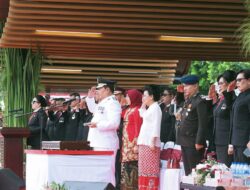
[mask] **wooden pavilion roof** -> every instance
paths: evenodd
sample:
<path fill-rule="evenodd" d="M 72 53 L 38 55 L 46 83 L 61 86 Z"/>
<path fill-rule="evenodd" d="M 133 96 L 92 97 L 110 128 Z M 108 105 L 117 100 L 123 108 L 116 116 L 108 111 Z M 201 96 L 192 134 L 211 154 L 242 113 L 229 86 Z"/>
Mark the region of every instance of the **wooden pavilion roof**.
<path fill-rule="evenodd" d="M 117 80 L 119 86 L 138 88 L 150 83 L 159 84 L 171 84 L 176 73 L 183 74 L 186 70 L 191 60 L 211 60 L 234 61 L 245 61 L 240 52 L 240 45 L 237 38 L 237 30 L 247 15 L 243 0 L 136 0 L 90 0 L 10 0 L 10 5 L 7 20 L 0 43 L 0 47 L 27 48 L 40 49 L 46 57 L 44 61 L 44 69 L 64 69 L 79 70 L 70 72 L 47 70 L 42 70 L 41 81 L 48 88 L 61 87 L 77 88 L 82 87 L 88 87 L 95 84 L 97 76 Z M 223 42 L 197 42 L 165 41 L 159 40 L 162 35 L 167 36 L 221 38 Z M 100 33 L 101 37 L 85 37 L 68 34 L 61 36 L 50 34 L 39 33 L 39 31 L 76 32 Z"/>

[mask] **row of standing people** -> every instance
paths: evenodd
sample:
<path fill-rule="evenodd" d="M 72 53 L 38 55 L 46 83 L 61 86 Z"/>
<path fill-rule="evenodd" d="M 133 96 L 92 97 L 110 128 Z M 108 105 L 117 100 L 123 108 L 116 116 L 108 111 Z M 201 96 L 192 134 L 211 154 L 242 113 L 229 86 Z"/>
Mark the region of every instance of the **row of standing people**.
<path fill-rule="evenodd" d="M 215 147 L 217 158 L 220 162 L 225 163 L 229 168 L 233 160 L 234 162 L 245 162 L 250 163 L 250 160 L 243 153 L 247 146 L 250 148 L 250 70 L 243 70 L 236 74 L 233 70 L 226 70 L 223 74 L 219 75 L 217 79 L 218 87 L 218 92 L 219 96 L 217 102 L 216 99 L 215 91 L 213 86 L 210 87 L 210 99 L 212 99 L 214 103 L 213 106 L 214 119 L 213 138 L 214 136 L 213 142 Z M 237 90 L 238 96 L 236 96 L 235 87 L 237 87 Z"/>
<path fill-rule="evenodd" d="M 117 132 L 122 118 L 121 160 L 121 171 L 116 171 L 117 173 L 121 172 L 121 183 L 119 188 L 124 189 L 145 189 L 150 188 L 157 189 L 159 184 L 160 158 L 160 140 L 161 110 L 158 103 L 160 96 L 157 86 L 151 85 L 145 88 L 143 94 L 136 89 L 128 90 L 126 98 L 128 106 L 124 107 L 121 106 L 113 95 L 114 89 L 114 85 L 113 81 L 105 80 L 104 79 L 99 81 L 97 87 L 91 89 L 91 91 L 86 99 L 87 104 L 92 111 L 94 116 L 89 125 L 89 136 L 90 146 L 94 148 L 94 150 L 111 150 L 115 152 L 112 159 L 113 163 L 113 174 L 115 174 L 115 161 L 117 150 L 119 149 Z M 94 97 L 98 98 L 98 103 L 95 105 Z M 112 183 L 115 184 L 114 180 Z"/>
<path fill-rule="evenodd" d="M 230 71 L 226 71 L 217 77 L 218 87 L 217 93 L 212 85 L 207 97 L 203 96 L 199 93 L 198 80 L 198 76 L 186 76 L 181 79 L 183 86 L 177 86 L 177 96 L 175 96 L 173 91 L 167 87 L 164 91 L 162 95 L 163 103 L 160 105 L 162 109 L 161 136 L 161 142 L 174 141 L 181 146 L 185 171 L 186 175 L 190 174 L 192 169 L 204 159 L 205 151 L 208 149 L 216 151 L 218 161 L 225 164 L 229 167 L 232 161 L 250 163 L 250 159 L 245 156 L 243 152 L 247 147 L 250 149 L 250 70 L 243 70 L 237 73 Z M 176 108 L 171 105 L 171 101 L 174 97 L 177 104 Z M 141 184 L 149 184 L 149 181 L 140 181 L 139 177 L 139 189 Z M 147 160 L 147 168 L 150 168 L 151 160 Z M 154 120 L 156 120 L 157 111 L 154 111 Z M 237 88 L 238 96 L 235 95 L 235 88 Z M 174 116 L 174 109 L 178 112 Z M 150 124 L 153 128 L 153 123 L 151 120 Z M 145 151 L 150 155 L 150 150 Z M 147 129 L 152 133 L 153 129 Z M 146 119 L 144 118 L 143 123 L 146 123 Z M 137 142 L 140 148 L 140 141 Z M 159 164 L 155 159 L 154 163 Z M 208 143 L 211 147 L 206 147 Z M 140 166 L 139 168 L 139 175 L 140 177 Z M 151 185 L 154 184 L 151 179 Z M 139 153 L 139 161 L 140 159 L 140 151 Z M 154 166 L 156 171 L 157 166 Z M 145 155 L 142 156 L 147 159 Z"/>
<path fill-rule="evenodd" d="M 61 98 L 53 99 L 50 104 L 50 107 L 46 109 L 48 103 L 43 96 L 39 95 L 33 98 L 32 104 L 32 108 L 33 112 L 29 119 L 28 124 L 31 134 L 27 141 L 27 145 L 34 149 L 41 149 L 41 141 L 64 141 L 87 140 L 87 136 L 89 128 L 83 125 L 84 123 L 89 122 L 92 118 L 92 113 L 89 112 L 84 100 L 81 100 L 79 93 L 70 93 L 70 99 L 74 101 L 68 101 L 65 105 L 65 99 Z"/>
<path fill-rule="evenodd" d="M 199 93 L 198 83 L 199 81 L 197 76 L 191 76 L 183 77 L 181 80 L 185 87 L 177 91 L 184 92 L 185 102 L 179 114 L 176 114 L 176 118 L 178 125 L 176 125 L 177 130 L 176 143 L 181 145 L 184 167 L 186 175 L 190 174 L 192 169 L 204 158 L 204 153 L 207 145 L 206 141 L 210 140 L 209 144 L 211 145 L 215 144 L 215 149 L 218 161 L 222 162 L 229 166 L 232 159 L 237 162 L 245 162 L 250 163 L 250 159 L 245 156 L 242 152 L 248 147 L 250 150 L 250 70 L 241 70 L 237 74 L 232 71 L 226 71 L 221 75 L 217 79 L 219 87 L 218 94 L 220 99 L 216 100 L 217 96 L 214 86 L 211 87 L 207 98 L 202 97 Z M 237 97 L 234 92 L 236 86 L 239 93 Z M 212 122 L 208 121 L 212 118 Z M 208 134 L 210 130 L 211 135 Z"/>
<path fill-rule="evenodd" d="M 210 129 L 215 140 L 216 149 L 218 158 L 223 162 L 223 155 L 225 158 L 225 151 L 230 152 L 232 146 L 227 147 L 231 141 L 234 148 L 234 154 L 237 161 L 250 161 L 244 157 L 242 153 L 244 149 L 249 143 L 250 138 L 249 129 L 249 88 L 249 70 L 245 70 L 237 73 L 236 85 L 240 92 L 240 96 L 236 98 L 224 98 L 228 95 L 220 96 L 221 93 L 225 94 L 226 88 L 222 89 L 223 84 L 230 84 L 226 72 L 217 78 L 220 90 L 219 95 L 219 101 L 213 105 L 210 100 L 206 100 L 199 94 L 198 85 L 198 78 L 195 76 L 182 77 L 183 88 L 178 86 L 176 100 L 178 104 L 174 109 L 170 104 L 171 100 L 174 96 L 172 89 L 165 89 L 162 95 L 165 104 L 160 105 L 162 109 L 162 113 L 157 102 L 160 97 L 156 86 L 152 85 L 144 89 L 143 98 L 137 90 L 130 90 L 127 94 L 127 101 L 129 104 L 122 112 L 117 108 L 117 113 L 121 112 L 123 122 L 121 156 L 122 168 L 121 189 L 137 189 L 137 171 L 139 174 L 139 189 L 146 189 L 148 186 L 156 188 L 159 182 L 159 164 L 160 140 L 164 142 L 172 140 L 181 145 L 185 170 L 186 175 L 190 173 L 192 168 L 202 160 L 206 145 L 207 136 L 209 129 L 209 113 L 214 105 L 214 128 Z M 109 120 L 114 117 L 106 112 L 112 112 L 109 101 L 116 101 L 112 95 L 113 87 L 104 82 L 97 90 L 97 96 L 102 96 L 108 88 L 110 90 L 103 98 L 99 97 L 99 104 L 87 102 L 90 106 L 96 119 L 91 120 L 90 131 L 94 129 L 95 133 L 89 139 L 93 147 L 97 149 L 107 148 L 103 142 L 95 143 L 97 134 L 102 140 L 104 133 L 112 129 L 114 137 L 106 140 L 113 142 L 119 125 L 117 125 L 119 119 L 117 118 L 113 128 L 105 128 L 105 122 L 103 123 L 104 127 L 95 125 L 105 118 Z M 209 98 L 215 100 L 214 91 L 210 90 Z M 220 141 L 227 142 L 224 148 L 224 153 L 221 149 Z M 178 110 L 177 115 L 173 115 L 171 109 Z M 117 151 L 119 146 L 108 147 Z M 210 145 L 214 141 L 210 138 Z M 138 159 L 139 161 L 139 170 L 138 167 Z M 224 110 L 228 110 L 229 114 Z M 230 117 L 228 122 L 228 115 Z"/>

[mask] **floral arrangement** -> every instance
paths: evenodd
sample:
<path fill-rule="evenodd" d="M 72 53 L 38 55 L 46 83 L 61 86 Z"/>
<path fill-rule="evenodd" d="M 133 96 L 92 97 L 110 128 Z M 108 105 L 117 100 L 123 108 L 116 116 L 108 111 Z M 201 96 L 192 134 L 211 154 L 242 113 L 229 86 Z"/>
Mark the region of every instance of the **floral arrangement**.
<path fill-rule="evenodd" d="M 226 171 L 228 169 L 226 165 L 224 164 L 218 163 L 214 158 L 210 157 L 208 157 L 206 161 L 205 159 L 202 164 L 198 164 L 196 167 L 195 173 L 196 177 L 195 176 L 195 181 L 197 185 L 203 185 L 205 182 L 206 178 L 214 178 L 215 176 L 215 172 L 218 171 Z"/>
<path fill-rule="evenodd" d="M 216 169 L 215 167 L 212 167 L 218 164 L 218 162 L 216 160 L 212 159 L 207 159 L 209 160 L 205 160 L 202 164 L 198 164 L 196 167 L 196 171 L 195 169 L 196 175 L 196 184 L 201 185 L 203 185 L 205 182 L 205 178 L 207 177 L 214 178 Z"/>

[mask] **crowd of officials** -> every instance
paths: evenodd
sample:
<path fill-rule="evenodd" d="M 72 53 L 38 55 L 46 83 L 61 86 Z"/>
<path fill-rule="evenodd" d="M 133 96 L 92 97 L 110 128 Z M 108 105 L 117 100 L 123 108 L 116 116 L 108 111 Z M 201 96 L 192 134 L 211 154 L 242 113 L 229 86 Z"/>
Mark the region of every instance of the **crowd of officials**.
<path fill-rule="evenodd" d="M 40 149 L 41 141 L 48 140 L 72 141 L 77 140 L 89 141 L 94 150 L 114 150 L 113 161 L 113 173 L 117 178 L 112 183 L 120 189 L 142 190 L 147 189 L 158 189 L 160 168 L 160 152 L 161 144 L 172 141 L 181 146 L 182 158 L 186 175 L 190 174 L 192 169 L 203 159 L 206 151 L 216 151 L 217 160 L 225 164 L 229 167 L 232 161 L 250 163 L 250 158 L 243 154 L 247 146 L 250 150 L 250 70 L 246 69 L 236 73 L 229 69 L 217 77 L 217 86 L 212 84 L 207 95 L 200 95 L 199 90 L 199 78 L 195 75 L 188 75 L 181 78 L 181 84 L 175 89 L 168 87 L 161 89 L 156 85 L 148 85 L 143 89 L 130 89 L 126 91 L 120 87 L 115 88 L 115 81 L 100 79 L 97 85 L 89 90 L 87 97 L 81 98 L 79 93 L 72 93 L 68 101 L 62 98 L 53 99 L 49 101 L 40 95 L 35 96 L 32 102 L 33 111 L 28 124 L 32 134 L 28 139 L 28 144 L 34 149 Z M 49 104 L 49 108 L 45 109 Z"/>

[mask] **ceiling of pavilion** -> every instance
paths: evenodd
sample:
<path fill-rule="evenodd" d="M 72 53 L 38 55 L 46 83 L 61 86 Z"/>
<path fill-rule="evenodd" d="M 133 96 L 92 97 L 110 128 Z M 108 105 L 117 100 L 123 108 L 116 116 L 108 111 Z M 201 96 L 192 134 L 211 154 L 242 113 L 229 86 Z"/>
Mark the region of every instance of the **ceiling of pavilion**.
<path fill-rule="evenodd" d="M 10 0 L 9 12 L 3 35 L 0 42 L 1 47 L 33 48 L 34 50 L 38 47 L 46 57 L 44 61 L 44 68 L 78 69 L 80 73 L 70 73 L 50 71 L 42 71 L 41 81 L 48 88 L 57 86 L 73 88 L 88 87 L 95 84 L 97 76 L 118 80 L 118 86 L 129 87 L 141 87 L 148 83 L 161 84 L 168 84 L 172 82 L 176 72 L 184 73 L 190 60 L 212 60 L 235 61 L 244 60 L 240 54 L 240 45 L 237 41 L 236 32 L 243 20 L 248 15 L 244 7 L 243 0 L 126 0 L 43 0 Z M 223 42 L 217 43 L 164 41 L 159 40 L 161 35 L 174 36 L 223 38 Z M 82 32 L 90 32 L 101 33 L 102 37 L 57 36 L 37 34 L 35 30 Z"/>

